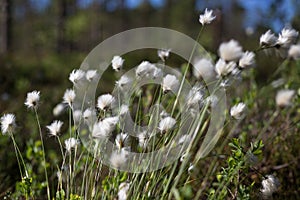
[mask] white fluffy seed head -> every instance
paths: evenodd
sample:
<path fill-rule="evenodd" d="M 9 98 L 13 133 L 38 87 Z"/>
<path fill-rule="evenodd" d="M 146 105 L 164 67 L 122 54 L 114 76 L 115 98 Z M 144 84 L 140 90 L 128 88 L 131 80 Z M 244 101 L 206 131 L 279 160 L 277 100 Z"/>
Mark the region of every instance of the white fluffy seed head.
<path fill-rule="evenodd" d="M 215 69 L 216 72 L 218 77 L 225 76 L 229 75 L 235 68 L 236 67 L 236 63 L 232 61 L 232 62 L 227 63 L 222 59 L 220 58 L 216 64 Z"/>
<path fill-rule="evenodd" d="M 79 143 L 76 139 L 72 137 L 73 138 L 66 139 L 64 143 L 65 143 L 65 147 L 68 152 L 71 152 L 72 148 L 75 148 Z"/>
<path fill-rule="evenodd" d="M 209 10 L 206 8 L 203 15 L 202 13 L 199 17 L 199 22 L 204 26 L 205 24 L 209 24 L 217 17 L 213 15 L 213 10 Z"/>
<path fill-rule="evenodd" d="M 16 115 L 8 113 L 10 114 L 5 114 L 1 117 L 0 122 L 1 120 L 1 130 L 2 134 L 5 134 L 9 132 L 12 132 L 15 127 L 16 123 L 15 125 L 15 116 Z"/>
<path fill-rule="evenodd" d="M 55 121 L 50 124 L 51 125 L 49 125 L 45 127 L 49 130 L 49 134 L 53 136 L 57 136 L 60 132 L 61 128 L 63 124 L 63 122 L 58 120 L 55 120 Z"/>
<path fill-rule="evenodd" d="M 99 95 L 97 102 L 97 108 L 102 109 L 100 110 L 105 110 L 109 108 L 111 108 L 112 104 L 114 103 L 115 99 L 111 94 L 104 94 L 100 96 Z"/>
<path fill-rule="evenodd" d="M 124 62 L 124 58 L 123 60 L 122 57 L 118 56 L 114 56 L 112 60 L 112 67 L 115 71 L 119 71 L 122 67 Z"/>
<path fill-rule="evenodd" d="M 282 107 L 284 107 L 292 105 L 292 99 L 295 93 L 295 91 L 294 90 L 284 89 L 283 90 L 279 90 L 276 95 L 275 99 L 277 106 Z"/>
<path fill-rule="evenodd" d="M 81 110 L 74 110 L 73 113 L 73 118 L 75 123 L 78 124 L 79 124 L 82 119 L 82 114 Z"/>
<path fill-rule="evenodd" d="M 242 48 L 239 43 L 235 40 L 234 41 L 233 39 L 228 42 L 225 42 L 221 44 L 218 51 L 219 51 L 219 56 L 225 61 L 238 61 L 241 57 L 243 54 Z"/>
<path fill-rule="evenodd" d="M 76 96 L 75 91 L 72 89 L 67 89 L 64 94 L 63 98 L 63 102 L 66 103 L 72 108 L 72 106 Z"/>
<path fill-rule="evenodd" d="M 63 103 L 60 103 L 56 105 L 53 110 L 53 115 L 56 116 L 60 116 L 58 115 L 62 114 L 63 110 L 64 112 L 65 106 Z"/>
<path fill-rule="evenodd" d="M 107 124 L 102 122 L 101 120 L 100 122 L 96 122 L 93 126 L 92 131 L 92 136 L 95 138 L 104 138 L 110 136 L 111 131 L 111 127 Z"/>
<path fill-rule="evenodd" d="M 298 45 L 291 45 L 291 46 L 288 51 L 288 54 L 289 58 L 294 58 L 292 59 L 296 60 L 300 59 L 300 44 L 296 44 Z"/>
<path fill-rule="evenodd" d="M 286 48 L 291 47 L 289 46 L 296 42 L 297 39 L 299 34 L 296 30 L 289 28 L 284 28 L 279 35 L 277 42 L 277 45 L 281 46 L 279 47 L 284 47 Z"/>
<path fill-rule="evenodd" d="M 210 79 L 214 77 L 215 77 L 214 65 L 213 64 L 210 59 L 204 58 L 197 60 L 193 66 L 193 75 L 198 79 L 204 78 L 205 79 Z"/>
<path fill-rule="evenodd" d="M 117 117 L 108 117 L 99 122 L 96 122 L 93 127 L 92 132 L 92 136 L 95 138 L 100 138 L 109 137 L 115 128 L 117 123 L 118 123 L 119 118 Z"/>
<path fill-rule="evenodd" d="M 129 135 L 126 133 L 121 133 L 117 135 L 115 139 L 116 146 L 120 149 L 123 148 L 123 147 L 128 145 L 129 139 Z"/>
<path fill-rule="evenodd" d="M 272 196 L 272 194 L 278 190 L 278 188 L 280 185 L 279 181 L 275 176 L 271 175 L 267 175 L 267 179 L 265 179 L 262 181 L 262 185 L 263 189 L 262 187 L 261 191 L 264 198 L 268 198 L 268 197 Z"/>
<path fill-rule="evenodd" d="M 171 75 L 170 74 L 166 75 L 163 79 L 162 84 L 162 88 L 164 92 L 172 91 L 176 91 L 179 85 L 179 82 L 175 75 Z"/>
<path fill-rule="evenodd" d="M 96 111 L 94 109 L 88 108 L 83 112 L 83 118 L 84 122 L 88 125 L 91 130 L 93 126 L 92 126 L 94 122 L 95 121 L 97 116 L 96 115 Z"/>
<path fill-rule="evenodd" d="M 157 68 L 155 65 L 147 61 L 144 61 L 140 63 L 136 70 L 136 76 L 139 78 L 148 77 L 152 77 L 154 76 L 154 72 L 156 72 Z"/>
<path fill-rule="evenodd" d="M 117 82 L 116 80 L 116 84 L 118 87 L 119 88 L 122 90 L 124 89 L 128 89 L 128 87 L 132 81 L 132 79 L 125 75 L 123 75 Z"/>
<path fill-rule="evenodd" d="M 172 129 L 175 125 L 176 124 L 176 120 L 174 118 L 170 117 L 166 117 L 164 118 L 159 122 L 159 126 L 158 128 L 161 132 L 165 132 Z"/>
<path fill-rule="evenodd" d="M 119 187 L 118 196 L 118 200 L 127 200 L 128 195 L 128 191 L 130 187 L 130 184 L 125 182 L 124 182 L 120 184 Z"/>
<path fill-rule="evenodd" d="M 110 162 L 113 168 L 114 167 L 119 167 L 126 163 L 127 159 L 127 153 L 124 149 L 123 147 L 120 151 L 116 151 L 112 153 L 110 158 Z"/>
<path fill-rule="evenodd" d="M 88 70 L 86 73 L 86 79 L 90 82 L 94 80 L 95 80 L 98 75 L 97 70 Z"/>
<path fill-rule="evenodd" d="M 119 115 L 122 116 L 129 112 L 129 106 L 124 104 L 120 106 L 122 107 L 119 108 Z"/>
<path fill-rule="evenodd" d="M 137 136 L 139 148 L 140 146 L 142 149 L 146 149 L 148 144 L 149 138 L 149 136 L 147 132 L 146 131 L 142 131 L 144 132 L 140 132 Z"/>
<path fill-rule="evenodd" d="M 92 119 L 92 118 L 96 117 L 96 113 L 95 110 L 91 109 L 92 108 L 88 108 L 84 111 L 83 116 L 83 118 L 86 120 Z"/>
<path fill-rule="evenodd" d="M 40 91 L 33 91 L 28 93 L 27 92 L 27 97 L 25 102 L 24 104 L 29 108 L 37 108 L 40 98 Z"/>
<path fill-rule="evenodd" d="M 202 95 L 201 88 L 197 87 L 194 86 L 188 94 L 187 96 L 186 103 L 187 101 L 187 106 L 191 107 L 195 106 L 199 106 L 204 100 L 203 93 Z"/>
<path fill-rule="evenodd" d="M 244 114 L 246 107 L 247 106 L 243 103 L 238 103 L 238 104 L 233 106 L 230 111 L 230 114 L 233 118 L 238 119 L 242 119 L 245 113 Z"/>
<path fill-rule="evenodd" d="M 168 58 L 169 57 L 170 49 L 162 49 L 158 50 L 157 54 L 158 52 L 158 56 L 164 63 L 167 57 Z"/>
<path fill-rule="evenodd" d="M 272 30 L 268 30 L 267 32 L 262 35 L 261 34 L 260 41 L 260 45 L 263 47 L 267 46 L 271 46 L 275 45 L 277 41 L 277 37 L 270 31 Z"/>
<path fill-rule="evenodd" d="M 77 84 L 79 81 L 80 80 L 85 76 L 85 72 L 80 69 L 76 70 L 74 70 L 70 73 L 69 78 L 69 79 L 74 85 L 78 85 Z"/>
<path fill-rule="evenodd" d="M 239 61 L 239 67 L 244 69 L 245 68 L 253 66 L 255 63 L 255 54 L 252 52 L 247 51 L 244 53 L 243 54 L 240 60 Z"/>

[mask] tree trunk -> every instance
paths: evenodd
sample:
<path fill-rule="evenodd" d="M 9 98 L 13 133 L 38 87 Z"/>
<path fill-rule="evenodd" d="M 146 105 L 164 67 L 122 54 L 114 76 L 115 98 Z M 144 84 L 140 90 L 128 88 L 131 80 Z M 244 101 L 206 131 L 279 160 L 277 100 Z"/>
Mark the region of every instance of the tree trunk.
<path fill-rule="evenodd" d="M 67 47 L 66 34 L 66 27 L 67 9 L 67 1 L 65 0 L 62 0 L 58 1 L 58 20 L 57 29 L 58 27 L 57 34 L 57 52 L 59 53 L 63 52 L 66 48 Z"/>
<path fill-rule="evenodd" d="M 10 50 L 11 44 L 11 1 L 9 0 L 2 0 L 0 3 L 0 55 L 4 55 L 5 54 Z"/>

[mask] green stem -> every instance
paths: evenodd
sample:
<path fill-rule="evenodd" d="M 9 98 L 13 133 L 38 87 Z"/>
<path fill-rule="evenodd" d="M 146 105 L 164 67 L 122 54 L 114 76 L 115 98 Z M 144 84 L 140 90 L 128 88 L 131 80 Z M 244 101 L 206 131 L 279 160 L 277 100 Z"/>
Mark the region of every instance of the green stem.
<path fill-rule="evenodd" d="M 183 76 L 182 79 L 178 92 L 178 93 L 175 100 L 171 114 L 172 117 L 173 115 L 173 114 L 178 103 L 179 98 L 178 98 L 180 95 L 183 87 L 184 81 L 187 75 L 188 70 L 189 72 L 190 63 L 196 49 L 197 43 L 198 45 L 198 39 L 199 41 L 202 32 L 204 28 L 204 26 L 202 26 L 198 34 L 196 41 L 194 45 L 190 56 Z"/>
<path fill-rule="evenodd" d="M 12 139 L 15 150 L 15 152 L 19 168 L 21 177 L 22 180 L 23 176 L 23 175 L 21 166 L 18 153 L 17 146 L 17 145 L 14 138 L 12 133 L 8 133 L 11 135 L 11 139 Z"/>
<path fill-rule="evenodd" d="M 51 200 L 50 195 L 50 191 L 48 178 L 46 164 L 47 166 L 45 155 L 45 150 L 43 140 L 42 132 L 39 119 L 37 111 L 37 110 L 34 106 L 34 110 L 37 122 L 38 125 L 40 138 L 43 152 L 44 169 L 44 171 L 46 180 L 47 188 L 47 194 L 48 200 Z"/>

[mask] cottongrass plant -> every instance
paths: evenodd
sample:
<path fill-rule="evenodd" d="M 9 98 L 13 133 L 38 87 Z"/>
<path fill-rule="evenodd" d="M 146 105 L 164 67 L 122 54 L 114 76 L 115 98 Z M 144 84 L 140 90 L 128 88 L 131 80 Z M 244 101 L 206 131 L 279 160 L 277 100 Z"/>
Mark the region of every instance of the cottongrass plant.
<path fill-rule="evenodd" d="M 214 131 L 213 136 L 208 132 L 212 109 L 217 106 L 222 97 L 215 95 L 217 90 L 225 91 L 238 81 L 242 81 L 244 72 L 255 66 L 255 56 L 261 50 L 269 49 L 284 50 L 287 54 L 286 58 L 299 59 L 300 52 L 297 43 L 298 32 L 293 29 L 283 29 L 278 37 L 269 30 L 259 38 L 259 48 L 253 52 L 249 50 L 244 51 L 239 42 L 233 39 L 221 43 L 215 60 L 208 58 L 199 58 L 195 60 L 193 67 L 190 63 L 196 48 L 193 49 L 190 58 L 186 67 L 180 75 L 165 73 L 162 68 L 148 61 L 142 61 L 137 67 L 132 76 L 125 74 L 116 80 L 117 93 L 109 93 L 101 94 L 94 103 L 96 107 L 90 107 L 91 101 L 86 108 L 86 92 L 81 105 L 75 105 L 76 90 L 84 85 L 86 90 L 98 77 L 97 69 L 84 70 L 74 70 L 69 74 L 69 79 L 73 85 L 73 89 L 67 89 L 63 95 L 63 101 L 53 108 L 53 115 L 58 118 L 68 109 L 68 123 L 57 119 L 45 126 L 49 135 L 56 139 L 60 149 L 62 160 L 56 167 L 55 178 L 51 177 L 52 186 L 57 186 L 54 191 L 50 191 L 46 162 L 46 151 L 43 141 L 44 137 L 37 112 L 40 104 L 40 91 L 34 91 L 27 94 L 25 105 L 35 113 L 39 131 L 43 154 L 43 161 L 48 199 L 117 199 L 121 200 L 130 199 L 224 199 L 228 198 L 239 199 L 250 199 L 250 195 L 254 195 L 260 191 L 263 198 L 268 198 L 278 191 L 280 185 L 274 175 L 264 175 L 256 166 L 262 153 L 263 144 L 261 140 L 251 142 L 250 148 L 246 149 L 239 138 L 231 139 L 241 123 L 247 116 L 246 110 L 252 101 L 246 99 L 242 102 L 234 100 L 230 110 L 220 114 L 230 114 L 222 129 Z M 172 156 L 173 152 L 170 147 L 187 144 L 185 150 L 175 162 L 157 170 L 141 173 L 134 173 L 116 170 L 128 165 L 136 163 L 129 159 L 129 152 L 142 153 L 149 153 L 164 148 L 168 148 L 168 156 Z M 3 134 L 8 134 L 13 142 L 20 171 L 21 179 L 30 178 L 23 158 L 14 138 L 14 133 L 16 124 L 15 114 L 6 114 L 1 117 L 1 130 Z M 257 134 L 259 140 L 283 109 L 294 106 L 295 90 L 286 88 L 278 91 L 274 101 L 277 108 L 273 115 Z M 202 25 L 197 39 L 199 39 L 206 24 L 212 23 L 215 17 L 212 10 L 206 9 L 204 13 L 200 15 L 199 21 Z M 115 55 L 111 62 L 112 68 L 120 75 L 125 60 L 121 56 Z M 146 86 L 137 90 L 131 90 L 142 80 L 158 80 L 161 84 Z M 160 49 L 157 54 L 164 67 L 170 55 L 170 49 Z M 244 180 L 249 177 L 245 173 L 250 170 L 254 171 L 261 181 L 247 184 Z M 132 113 L 133 119 L 129 124 L 134 124 L 132 133 L 124 130 L 128 124 L 124 124 L 124 120 Z M 188 92 L 184 92 L 185 80 L 189 75 L 192 67 L 191 87 Z M 103 148 L 107 142 L 113 143 L 113 149 L 110 155 L 104 155 Z M 133 97 L 127 102 L 121 102 L 119 97 L 132 92 Z M 206 84 L 215 85 L 210 95 L 206 90 Z M 210 159 L 210 164 L 202 169 L 201 165 L 206 159 Z M 225 147 L 230 148 L 231 154 L 225 156 L 223 152 Z M 84 143 L 79 136 L 90 138 L 88 143 Z M 220 167 L 220 160 L 226 156 L 226 163 Z M 111 167 L 105 165 L 103 158 L 109 159 Z M 28 200 L 31 192 L 25 191 L 24 195 Z M 206 170 L 203 177 L 198 177 L 201 170 Z M 178 102 L 184 102 L 181 110 Z M 218 148 L 213 151 L 214 144 L 218 144 Z M 86 125 L 87 129 L 83 129 L 81 125 Z M 137 170 L 143 164 L 138 163 Z M 67 131 L 62 127 L 68 125 Z M 180 136 L 181 130 L 186 130 Z M 197 185 L 192 189 L 191 184 Z M 211 81 L 205 84 L 204 80 Z M 220 137 L 224 138 L 217 143 Z"/>

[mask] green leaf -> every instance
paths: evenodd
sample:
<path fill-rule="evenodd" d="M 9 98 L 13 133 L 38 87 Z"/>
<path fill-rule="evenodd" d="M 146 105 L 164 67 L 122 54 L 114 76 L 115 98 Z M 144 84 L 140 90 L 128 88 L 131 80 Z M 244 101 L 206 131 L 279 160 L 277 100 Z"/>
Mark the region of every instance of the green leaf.
<path fill-rule="evenodd" d="M 65 200 L 65 192 L 63 189 L 58 191 L 56 193 L 56 200 Z"/>

